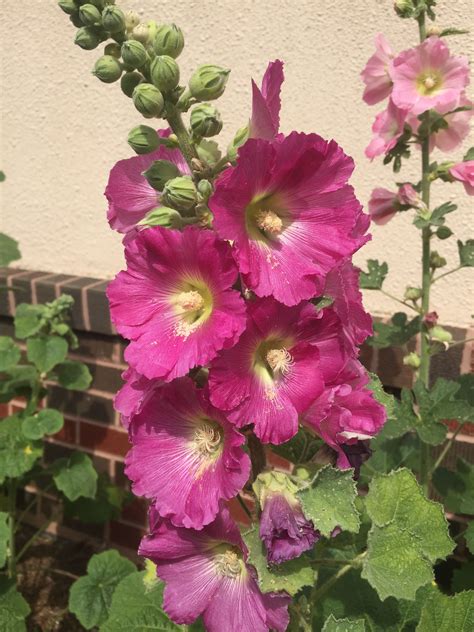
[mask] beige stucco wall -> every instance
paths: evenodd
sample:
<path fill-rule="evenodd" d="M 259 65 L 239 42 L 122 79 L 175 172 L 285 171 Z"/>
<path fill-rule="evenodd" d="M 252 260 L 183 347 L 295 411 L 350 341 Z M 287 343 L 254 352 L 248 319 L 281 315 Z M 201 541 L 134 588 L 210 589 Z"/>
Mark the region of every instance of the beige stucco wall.
<path fill-rule="evenodd" d="M 0 169 L 5 171 L 8 179 L 1 186 L 1 229 L 20 240 L 24 267 L 109 278 L 123 265 L 120 237 L 109 229 L 105 219 L 106 204 L 103 192 L 111 166 L 118 159 L 132 155 L 126 143 L 127 131 L 141 120 L 117 85 L 104 86 L 89 73 L 99 51 L 86 52 L 73 45 L 75 30 L 53 0 L 2 0 L 1 43 L 2 84 L 1 89 L 2 136 Z M 398 20 L 392 11 L 392 0 L 123 0 L 119 4 L 161 21 L 175 21 L 184 29 L 187 45 L 180 59 L 183 78 L 199 63 L 212 61 L 233 68 L 227 91 L 219 103 L 225 122 L 223 141 L 227 142 L 234 130 L 244 124 L 249 112 L 251 76 L 259 79 L 268 61 L 277 57 L 286 61 L 286 80 L 283 91 L 282 130 L 315 131 L 326 137 L 334 137 L 355 159 L 357 168 L 352 181 L 364 205 L 374 185 L 392 187 L 392 172 L 378 160 L 371 164 L 362 153 L 369 139 L 371 120 L 380 107 L 368 108 L 362 101 L 359 73 L 373 49 L 373 35 L 382 30 L 399 50 L 417 41 L 415 22 Z M 405 213 L 383 228 L 373 227 L 373 242 L 356 257 L 359 264 L 369 257 L 386 259 L 394 272 L 385 287 L 395 293 L 419 279 L 419 236 Z M 467 324 L 473 311 L 471 270 L 466 269 L 438 284 L 432 296 L 444 323 Z M 434 201 L 456 200 L 461 210 L 449 217 L 449 225 L 462 239 L 472 236 L 472 201 L 459 184 L 435 188 Z M 439 24 L 463 27 L 473 19 L 473 0 L 438 0 Z M 366 304 L 375 313 L 391 311 L 396 306 L 376 293 L 367 293 Z M 473 60 L 473 38 L 453 37 L 448 44 L 457 52 L 467 52 Z M 456 244 L 453 238 L 439 248 L 453 266 L 457 261 Z M 410 170 L 402 173 L 398 179 L 415 177 L 420 162 L 417 155 Z"/>

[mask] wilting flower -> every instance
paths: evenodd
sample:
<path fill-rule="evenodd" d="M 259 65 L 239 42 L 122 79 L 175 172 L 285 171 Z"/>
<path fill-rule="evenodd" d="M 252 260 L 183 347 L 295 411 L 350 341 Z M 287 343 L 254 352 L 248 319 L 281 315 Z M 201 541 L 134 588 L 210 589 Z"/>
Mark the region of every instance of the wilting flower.
<path fill-rule="evenodd" d="M 279 130 L 280 98 L 280 90 L 284 79 L 283 70 L 283 63 L 279 59 L 269 63 L 263 78 L 261 87 L 260 89 L 252 79 L 252 113 L 249 134 L 251 138 L 260 138 L 268 140 L 272 140 L 277 135 Z"/>
<path fill-rule="evenodd" d="M 326 443 L 338 453 L 337 466 L 344 469 L 352 466 L 350 455 L 354 452 L 354 448 L 348 447 L 356 445 L 355 455 L 360 455 L 362 447 L 359 442 L 370 439 L 380 431 L 386 419 L 385 408 L 374 399 L 372 391 L 366 388 L 369 380 L 365 371 L 359 362 L 352 360 L 343 374 L 339 376 L 337 380 L 327 384 L 325 391 L 312 405 L 304 415 L 302 419 L 303 423 L 318 434 Z"/>
<path fill-rule="evenodd" d="M 286 305 L 294 305 L 321 292 L 325 276 L 337 263 L 357 250 L 368 239 L 352 233 L 363 211 L 347 181 L 353 169 L 353 162 L 334 141 L 328 142 L 314 134 L 307 135 L 294 132 L 277 143 L 252 138 L 240 149 L 237 166 L 226 170 L 216 183 L 216 190 L 208 203 L 214 215 L 214 227 L 222 238 L 233 240 L 236 261 L 245 283 L 259 296 L 272 296 Z"/>
<path fill-rule="evenodd" d="M 150 379 L 159 378 L 168 381 L 184 375 L 193 367 L 207 364 L 222 348 L 234 345 L 245 327 L 245 307 L 242 298 L 231 288 L 237 277 L 237 270 L 232 258 L 230 246 L 219 240 L 212 231 L 189 227 L 182 232 L 158 227 L 143 230 L 126 247 L 127 270 L 120 272 L 110 284 L 107 291 L 113 320 L 119 333 L 132 341 L 125 351 L 125 359 L 139 373 Z"/>
<path fill-rule="evenodd" d="M 133 491 L 136 495 L 153 499 L 157 510 L 161 516 L 169 518 L 174 525 L 200 529 L 211 522 L 218 512 L 220 502 L 234 497 L 245 485 L 250 471 L 250 460 L 241 447 L 246 440 L 227 420 L 224 415 L 210 404 L 205 391 L 198 390 L 190 378 L 185 377 L 164 386 L 148 399 L 141 412 L 134 417 L 130 430 L 132 448 L 126 458 L 126 473 L 132 482 Z"/>
<path fill-rule="evenodd" d="M 373 159 L 379 155 L 388 153 L 396 144 L 403 132 L 407 114 L 406 110 L 397 107 L 390 98 L 387 108 L 377 115 L 372 127 L 374 134 L 373 138 L 365 150 L 365 153 L 368 158 Z"/>
<path fill-rule="evenodd" d="M 114 399 L 114 407 L 121 415 L 121 421 L 123 426 L 128 429 L 135 415 L 141 412 L 143 407 L 150 397 L 163 383 L 159 380 L 151 380 L 139 374 L 133 368 L 128 368 L 121 376 L 125 383 L 117 393 Z"/>
<path fill-rule="evenodd" d="M 363 95 L 363 99 L 367 104 L 372 105 L 381 101 L 390 95 L 392 88 L 392 80 L 390 76 L 389 69 L 394 54 L 388 42 L 383 34 L 379 33 L 375 38 L 375 43 L 376 51 L 370 58 L 361 74 L 363 80 L 366 86 Z"/>
<path fill-rule="evenodd" d="M 272 299 L 261 299 L 249 304 L 247 327 L 236 346 L 221 353 L 211 365 L 209 376 L 210 399 L 216 407 L 228 411 L 228 417 L 238 428 L 253 423 L 255 433 L 263 442 L 279 444 L 290 439 L 298 431 L 298 415 L 305 411 L 314 399 L 321 394 L 323 388 L 322 371 L 333 380 L 344 367 L 347 355 L 341 324 L 336 315 L 328 310 L 318 314 L 313 305 L 304 303 L 292 308 L 284 307 Z"/>
<path fill-rule="evenodd" d="M 201 615 L 207 632 L 267 632 L 271 630 L 284 632 L 289 622 L 287 609 L 291 599 L 286 593 L 262 593 L 258 587 L 255 569 L 246 564 L 247 552 L 237 527 L 224 507 L 214 522 L 200 531 L 174 527 L 167 519 L 160 519 L 155 510 L 151 512 L 151 534 L 142 540 L 139 553 L 157 563 L 157 574 L 165 583 L 163 606 L 165 611 L 172 620 L 180 624 L 190 624 Z"/>
<path fill-rule="evenodd" d="M 418 193 L 410 183 L 406 183 L 399 187 L 397 197 L 400 204 L 414 208 L 420 208 L 423 204 L 421 199 Z"/>
<path fill-rule="evenodd" d="M 369 213 L 373 222 L 378 225 L 383 225 L 387 223 L 392 219 L 399 209 L 397 193 L 393 192 L 381 187 L 378 187 L 372 191 L 368 204 Z"/>
<path fill-rule="evenodd" d="M 189 169 L 179 149 L 169 149 L 161 145 L 157 150 L 149 154 L 134 156 L 130 158 L 118 161 L 111 170 L 105 193 L 109 204 L 107 216 L 111 228 L 122 233 L 127 233 L 135 228 L 138 222 L 144 218 L 148 212 L 159 205 L 160 193 L 152 188 L 143 174 L 155 160 L 167 160 L 176 165 L 182 174 L 189 174 Z M 169 135 L 169 130 L 159 130 L 160 137 Z"/>
<path fill-rule="evenodd" d="M 394 59 L 391 73 L 393 84 L 392 99 L 396 105 L 417 115 L 431 109 L 443 114 L 458 107 L 463 92 L 469 81 L 469 70 L 468 61 L 465 56 L 457 56 L 451 55 L 449 49 L 440 38 L 432 36 L 426 39 L 418 46 L 405 51 Z"/>
<path fill-rule="evenodd" d="M 298 488 L 286 475 L 280 472 L 275 471 L 259 475 L 253 486 L 259 502 L 262 512 L 260 519 L 260 536 L 265 546 L 268 561 L 277 564 L 299 557 L 303 552 L 311 549 L 319 536 L 319 532 L 315 531 L 312 521 L 306 519 L 296 494 Z"/>
<path fill-rule="evenodd" d="M 468 195 L 474 195 L 474 160 L 470 160 L 455 164 L 454 166 L 449 169 L 449 173 L 454 179 L 463 183 L 465 190 Z"/>

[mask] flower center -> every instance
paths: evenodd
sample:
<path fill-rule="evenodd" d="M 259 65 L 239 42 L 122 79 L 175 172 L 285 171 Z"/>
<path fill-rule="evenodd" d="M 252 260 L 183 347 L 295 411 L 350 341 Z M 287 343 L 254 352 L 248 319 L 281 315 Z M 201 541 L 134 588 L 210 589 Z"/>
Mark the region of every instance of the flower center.
<path fill-rule="evenodd" d="M 266 354 L 265 358 L 267 363 L 274 373 L 280 373 L 284 375 L 288 373 L 294 362 L 291 355 L 286 348 L 282 348 L 274 349 L 270 349 Z"/>
<path fill-rule="evenodd" d="M 219 553 L 215 558 L 215 568 L 219 574 L 235 580 L 242 574 L 243 569 L 240 557 L 234 549 L 228 549 L 223 553 Z"/>
<path fill-rule="evenodd" d="M 191 334 L 210 317 L 213 309 L 213 298 L 211 292 L 205 283 L 198 279 L 186 279 L 175 291 L 170 297 L 170 302 L 176 317 L 174 330 L 176 335 L 187 338 Z"/>
<path fill-rule="evenodd" d="M 283 222 L 279 215 L 272 210 L 268 209 L 263 209 L 258 211 L 255 218 L 257 226 L 264 232 L 273 235 L 278 235 L 282 232 L 283 228 Z"/>
<path fill-rule="evenodd" d="M 442 82 L 442 78 L 440 74 L 434 71 L 427 71 L 419 76 L 417 83 L 418 83 L 418 91 L 424 96 L 429 96 L 436 92 L 441 86 Z"/>
<path fill-rule="evenodd" d="M 215 457 L 220 453 L 223 443 L 223 432 L 221 426 L 212 420 L 203 420 L 201 424 L 195 429 L 193 440 L 197 451 L 204 456 L 209 457 Z"/>
<path fill-rule="evenodd" d="M 185 312 L 192 312 L 200 310 L 204 307 L 204 299 L 200 293 L 196 290 L 189 291 L 179 293 L 175 300 L 175 304 Z"/>

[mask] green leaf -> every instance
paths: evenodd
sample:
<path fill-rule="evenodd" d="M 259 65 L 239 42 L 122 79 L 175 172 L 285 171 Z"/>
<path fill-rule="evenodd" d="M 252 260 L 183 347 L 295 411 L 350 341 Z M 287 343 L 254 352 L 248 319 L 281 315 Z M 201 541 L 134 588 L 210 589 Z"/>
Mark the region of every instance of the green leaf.
<path fill-rule="evenodd" d="M 297 434 L 292 439 L 282 444 L 271 446 L 271 451 L 294 463 L 302 463 L 310 460 L 321 446 L 321 441 L 314 437 L 310 433 L 306 432 L 304 428 L 300 428 Z"/>
<path fill-rule="evenodd" d="M 299 491 L 298 494 L 306 517 L 313 521 L 315 528 L 328 538 L 335 527 L 340 527 L 343 531 L 358 532 L 360 525 L 359 514 L 354 503 L 357 493 L 356 487 L 353 477 L 353 470 L 339 470 L 328 466 L 319 470 L 308 488 Z"/>
<path fill-rule="evenodd" d="M 17 592 L 14 580 L 10 580 L 3 576 L 0 576 L 0 629 L 4 632 L 27 632 L 25 620 L 30 612 L 29 605 L 19 592 Z"/>
<path fill-rule="evenodd" d="M 135 565 L 130 561 L 122 556 L 115 550 L 109 550 L 91 557 L 87 567 L 87 575 L 78 579 L 71 587 L 69 598 L 69 609 L 84 627 L 89 630 L 104 623 L 108 618 L 114 591 L 124 577 L 136 571 Z"/>
<path fill-rule="evenodd" d="M 378 436 L 373 439 L 370 446 L 372 451 L 372 455 L 363 465 L 361 469 L 360 480 L 367 484 L 373 476 L 377 474 L 387 474 L 391 471 L 403 467 L 407 467 L 413 470 L 416 470 L 419 460 L 420 441 L 416 435 L 409 434 L 401 438 L 388 439 Z"/>
<path fill-rule="evenodd" d="M 5 371 L 14 366 L 19 362 L 21 356 L 21 352 L 19 348 L 15 343 L 13 339 L 7 336 L 0 336 L 0 371 Z"/>
<path fill-rule="evenodd" d="M 5 418 L 0 424 L 0 484 L 6 477 L 15 478 L 21 476 L 30 470 L 33 466 L 35 462 L 42 454 L 42 442 L 32 441 L 24 437 L 21 428 L 21 420 L 19 416 L 15 415 Z"/>
<path fill-rule="evenodd" d="M 368 374 L 370 377 L 370 381 L 367 386 L 373 393 L 375 399 L 386 408 L 387 418 L 393 417 L 395 404 L 394 403 L 395 397 L 385 391 L 381 382 L 377 375 L 369 372 Z"/>
<path fill-rule="evenodd" d="M 242 536 L 249 551 L 248 563 L 253 565 L 256 569 L 258 574 L 258 582 L 260 587 L 263 592 L 268 592 L 284 590 L 291 595 L 295 594 L 301 589 L 306 586 L 312 586 L 315 582 L 315 571 L 310 567 L 307 559 L 303 556 L 278 565 L 268 565 L 263 544 L 260 539 L 257 528 L 254 528 Z"/>
<path fill-rule="evenodd" d="M 4 512 L 0 512 L 0 568 L 2 568 L 6 561 L 9 539 L 10 535 L 9 518 L 8 513 Z"/>
<path fill-rule="evenodd" d="M 57 460 L 54 464 L 54 473 L 53 478 L 57 488 L 65 495 L 67 499 L 73 501 L 80 497 L 94 498 L 96 494 L 98 476 L 90 458 L 86 454 L 79 452 L 74 452 L 70 457 Z"/>
<path fill-rule="evenodd" d="M 420 317 L 416 316 L 409 322 L 406 313 L 401 312 L 397 312 L 392 318 L 390 323 L 374 322 L 374 329 L 375 335 L 370 340 L 370 345 L 379 348 L 384 348 L 394 346 L 402 346 L 408 342 L 413 337 L 419 333 L 420 325 Z"/>
<path fill-rule="evenodd" d="M 474 145 L 472 148 L 471 146 L 464 156 L 463 159 L 464 162 L 474 160 Z"/>
<path fill-rule="evenodd" d="M 452 578 L 451 587 L 452 591 L 457 593 L 461 592 L 465 590 L 470 590 L 474 589 L 474 561 L 469 561 L 464 563 L 463 563 L 461 567 L 454 569 Z"/>
<path fill-rule="evenodd" d="M 448 533 L 447 523 L 442 506 L 426 498 L 412 473 L 406 469 L 401 469 L 386 475 L 375 476 L 371 484 L 366 499 L 367 511 L 373 523 L 368 539 L 368 554 L 364 561 L 362 576 L 367 579 L 377 591 L 381 599 L 391 596 L 401 599 L 413 600 L 418 588 L 430 582 L 433 578 L 432 564 L 438 559 L 446 557 L 453 550 L 453 543 Z"/>
<path fill-rule="evenodd" d="M 464 243 L 459 240 L 457 241 L 459 254 L 460 265 L 467 267 L 474 267 L 474 239 L 469 239 Z"/>
<path fill-rule="evenodd" d="M 0 182 L 4 182 L 6 178 L 5 173 L 2 171 L 0 171 Z"/>
<path fill-rule="evenodd" d="M 72 390 L 86 390 L 90 385 L 92 381 L 92 377 L 88 368 L 85 364 L 75 361 L 66 361 L 55 366 L 55 372 L 59 384 L 65 388 Z"/>
<path fill-rule="evenodd" d="M 432 478 L 434 486 L 443 499 L 444 504 L 447 510 L 454 513 L 474 514 L 474 466 L 461 458 L 458 458 L 456 465 L 456 471 L 452 471 L 441 467 L 436 469 Z"/>
<path fill-rule="evenodd" d="M 162 609 L 163 589 L 163 583 L 156 582 L 151 588 L 145 586 L 144 581 L 145 571 L 131 573 L 121 580 L 113 594 L 108 619 L 100 628 L 100 632 L 159 632 L 177 632 L 183 628 L 170 620 Z"/>
<path fill-rule="evenodd" d="M 31 390 L 39 378 L 39 375 L 35 367 L 28 365 L 21 365 L 17 366 L 11 367 L 6 372 L 8 376 L 0 381 L 0 402 L 4 402 L 9 401 L 18 395 L 29 397 Z"/>
<path fill-rule="evenodd" d="M 466 544 L 470 551 L 470 552 L 474 554 L 474 523 L 472 520 L 468 525 L 463 535 L 466 541 Z"/>
<path fill-rule="evenodd" d="M 428 600 L 422 611 L 420 622 L 416 629 L 416 632 L 471 632 L 474 628 L 474 591 L 468 591 L 459 593 L 452 597 L 450 597 L 440 594 Z"/>
<path fill-rule="evenodd" d="M 28 339 L 27 344 L 27 354 L 28 360 L 34 364 L 41 373 L 47 373 L 64 360 L 67 354 L 68 348 L 67 342 L 62 338 L 58 336 L 43 336 Z"/>
<path fill-rule="evenodd" d="M 17 306 L 14 319 L 15 331 L 15 337 L 23 339 L 38 333 L 42 327 L 44 323 L 45 307 L 42 305 L 33 305 L 22 303 Z"/>
<path fill-rule="evenodd" d="M 335 619 L 333 615 L 331 615 L 326 621 L 322 630 L 322 632 L 365 632 L 366 629 L 364 620 L 362 619 L 357 620 L 341 619 Z"/>
<path fill-rule="evenodd" d="M 85 523 L 100 524 L 119 517 L 122 508 L 127 501 L 132 498 L 131 494 L 125 490 L 111 483 L 107 475 L 101 473 L 98 478 L 97 491 L 95 498 L 89 498 L 81 497 L 72 502 L 67 500 L 65 501 L 64 512 L 66 517 L 75 518 Z"/>
<path fill-rule="evenodd" d="M 392 439 L 401 437 L 413 429 L 417 423 L 418 418 L 414 411 L 414 401 L 411 389 L 402 389 L 400 397 L 400 400 L 395 399 L 393 416 L 388 418 L 377 438 L 386 439 Z"/>
<path fill-rule="evenodd" d="M 18 246 L 18 242 L 12 238 L 3 233 L 0 233 L 0 267 L 4 267 L 9 265 L 12 262 L 21 258 L 21 255 Z"/>
<path fill-rule="evenodd" d="M 64 419 L 62 414 L 58 411 L 54 409 L 50 409 L 46 408 L 41 410 L 35 415 L 23 419 L 22 424 L 22 434 L 29 439 L 41 439 L 46 434 L 50 435 L 59 432 L 64 424 Z"/>
<path fill-rule="evenodd" d="M 431 225 L 436 226 L 440 226 L 444 225 L 445 221 L 445 215 L 449 214 L 457 209 L 457 205 L 450 202 L 446 202 L 433 210 L 430 217 L 427 219 L 422 218 L 421 216 L 416 217 L 413 223 L 419 228 L 423 228 L 428 227 Z"/>
<path fill-rule="evenodd" d="M 381 289 L 384 281 L 388 273 L 388 265 L 385 261 L 381 265 L 378 260 L 370 259 L 367 262 L 368 272 L 360 271 L 360 287 L 363 289 L 368 289 L 377 290 Z"/>
<path fill-rule="evenodd" d="M 442 30 L 439 35 L 441 37 L 451 36 L 455 35 L 459 35 L 468 34 L 470 30 L 466 29 L 458 29 L 453 27 L 449 27 Z"/>

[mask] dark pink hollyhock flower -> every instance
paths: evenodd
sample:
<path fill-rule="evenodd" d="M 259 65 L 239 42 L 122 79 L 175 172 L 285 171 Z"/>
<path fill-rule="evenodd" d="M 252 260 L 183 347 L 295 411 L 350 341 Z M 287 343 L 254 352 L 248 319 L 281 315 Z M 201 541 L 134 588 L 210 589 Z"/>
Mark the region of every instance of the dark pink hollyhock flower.
<path fill-rule="evenodd" d="M 359 288 L 359 278 L 360 270 L 347 260 L 335 268 L 328 274 L 324 291 L 324 295 L 333 298 L 333 309 L 339 318 L 350 343 L 354 347 L 363 343 L 367 337 L 373 334 L 372 318 L 364 309 L 362 299 L 362 295 Z"/>
<path fill-rule="evenodd" d="M 157 576 L 165 582 L 163 606 L 165 611 L 172 620 L 180 624 L 190 624 L 201 615 L 207 632 L 284 632 L 289 624 L 288 606 L 292 599 L 285 593 L 262 593 L 258 587 L 256 571 L 252 566 L 246 564 L 247 552 L 237 527 L 224 507 L 214 522 L 200 531 L 174 527 L 169 520 L 159 518 L 155 510 L 151 511 L 151 533 L 142 540 L 139 553 L 153 561 L 157 566 Z"/>
<path fill-rule="evenodd" d="M 465 190 L 468 195 L 474 195 L 474 160 L 470 160 L 455 164 L 454 166 L 449 169 L 449 173 L 454 179 L 459 181 L 463 183 Z"/>
<path fill-rule="evenodd" d="M 330 379 L 335 379 L 344 366 L 347 358 L 344 336 L 339 319 L 332 312 L 317 313 L 313 305 L 304 303 L 292 308 L 285 307 L 272 299 L 261 299 L 249 303 L 247 327 L 236 346 L 221 353 L 211 365 L 209 376 L 210 399 L 217 408 L 228 411 L 228 419 L 239 427 L 254 424 L 255 433 L 263 442 L 278 444 L 289 440 L 298 431 L 298 417 L 322 391 L 324 385 L 322 375 L 328 375 Z"/>
<path fill-rule="evenodd" d="M 105 193 L 109 204 L 107 216 L 111 228 L 123 234 L 133 230 L 139 221 L 143 219 L 148 212 L 159 205 L 160 193 L 150 186 L 143 174 L 151 165 L 155 161 L 161 159 L 168 160 L 175 164 L 183 175 L 189 174 L 189 168 L 181 153 L 178 149 L 169 149 L 162 145 L 155 151 L 148 154 L 134 156 L 130 158 L 118 161 L 111 170 Z M 169 130 L 158 130 L 159 135 L 165 137 L 169 135 Z"/>
<path fill-rule="evenodd" d="M 354 232 L 356 226 L 360 227 L 361 207 L 347 181 L 353 169 L 353 162 L 334 141 L 328 142 L 314 134 L 309 135 L 293 132 L 287 137 L 274 143 L 260 139 L 251 139 L 240 149 L 237 165 L 224 171 L 217 182 L 215 192 L 209 202 L 214 218 L 214 226 L 220 236 L 233 241 L 235 258 L 246 285 L 260 297 L 271 295 L 289 307 L 322 292 L 325 275 L 340 261 L 355 252 L 368 238 Z"/>
<path fill-rule="evenodd" d="M 260 89 L 252 79 L 252 114 L 250 124 L 249 134 L 251 138 L 259 138 L 270 140 L 276 137 L 279 131 L 279 117 L 281 104 L 280 97 L 281 86 L 284 80 L 283 67 L 283 62 L 278 60 L 269 63 L 264 75 Z"/>
<path fill-rule="evenodd" d="M 139 413 L 154 391 L 164 384 L 159 380 L 150 380 L 139 374 L 130 367 L 121 376 L 125 383 L 116 394 L 114 400 L 114 407 L 121 415 L 121 421 L 123 426 L 128 429 L 134 416 Z"/>
<path fill-rule="evenodd" d="M 376 116 L 375 120 L 372 126 L 373 138 L 365 150 L 366 156 L 372 160 L 377 156 L 388 153 L 396 144 L 404 129 L 405 122 L 407 117 L 407 111 L 397 107 L 390 98 L 387 108 Z"/>
<path fill-rule="evenodd" d="M 194 227 L 185 228 L 182 232 L 158 227 L 143 230 L 125 248 L 127 271 L 121 271 L 108 287 L 107 294 L 109 299 L 112 319 L 121 334 L 132 341 L 125 351 L 125 359 L 136 371 L 149 379 L 158 378 L 168 381 L 184 375 L 193 367 L 207 364 L 220 349 L 234 345 L 245 327 L 245 305 L 239 294 L 231 288 L 237 278 L 237 270 L 228 244 L 218 239 L 214 232 Z"/>
<path fill-rule="evenodd" d="M 337 466 L 343 469 L 351 467 L 351 461 L 346 452 L 345 445 L 352 445 L 371 438 L 379 432 L 386 420 L 386 413 L 384 407 L 375 400 L 371 391 L 366 388 L 369 379 L 365 371 L 358 361 L 352 361 L 342 376 L 332 383 L 328 383 L 324 392 L 311 406 L 304 415 L 302 420 L 304 424 L 314 431 L 331 447 L 338 453 Z"/>
<path fill-rule="evenodd" d="M 144 405 L 141 412 L 134 417 L 130 430 L 132 447 L 126 458 L 126 474 L 131 479 L 134 494 L 154 500 L 159 515 L 169 518 L 175 525 L 198 529 L 210 523 L 218 513 L 220 501 L 232 498 L 242 489 L 248 479 L 250 468 L 250 459 L 241 447 L 245 439 L 227 420 L 223 414 L 211 405 L 205 392 L 197 389 L 190 378 L 185 377 L 165 385 L 152 395 Z"/>
<path fill-rule="evenodd" d="M 369 214 L 373 222 L 378 225 L 384 225 L 394 217 L 398 210 L 398 197 L 397 193 L 392 192 L 382 187 L 378 187 L 372 191 L 368 204 Z"/>
<path fill-rule="evenodd" d="M 363 99 L 367 104 L 372 105 L 377 103 L 389 96 L 392 90 L 392 80 L 390 76 L 390 67 L 394 54 L 388 42 L 383 34 L 379 33 L 375 38 L 375 43 L 376 51 L 369 59 L 361 75 L 366 87 L 363 94 Z"/>

